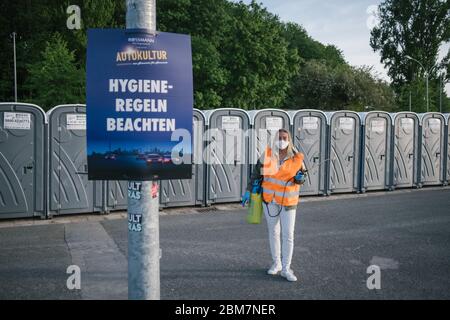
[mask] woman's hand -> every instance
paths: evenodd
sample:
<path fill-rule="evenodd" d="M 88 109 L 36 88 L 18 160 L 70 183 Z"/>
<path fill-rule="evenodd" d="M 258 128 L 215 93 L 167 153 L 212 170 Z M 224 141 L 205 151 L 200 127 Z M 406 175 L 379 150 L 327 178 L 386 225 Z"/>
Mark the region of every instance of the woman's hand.
<path fill-rule="evenodd" d="M 242 197 L 242 206 L 244 207 L 247 202 L 249 202 L 250 198 L 250 192 L 248 191 L 246 191 L 244 195 Z"/>
<path fill-rule="evenodd" d="M 306 178 L 306 177 L 303 171 L 299 170 L 295 176 L 294 178 L 295 182 L 300 183 L 298 184 L 303 184 L 305 182 Z"/>

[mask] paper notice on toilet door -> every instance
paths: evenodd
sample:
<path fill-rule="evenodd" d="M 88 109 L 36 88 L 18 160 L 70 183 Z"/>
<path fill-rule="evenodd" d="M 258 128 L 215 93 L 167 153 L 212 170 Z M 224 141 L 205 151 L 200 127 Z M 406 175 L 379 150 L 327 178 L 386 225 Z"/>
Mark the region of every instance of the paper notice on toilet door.
<path fill-rule="evenodd" d="M 67 130 L 86 130 L 86 115 L 84 114 L 67 114 L 66 117 L 66 124 Z"/>
<path fill-rule="evenodd" d="M 349 117 L 343 117 L 339 118 L 339 129 L 344 130 L 353 130 L 354 128 L 354 119 Z"/>
<path fill-rule="evenodd" d="M 372 120 L 371 123 L 371 131 L 377 133 L 383 133 L 385 132 L 385 128 L 386 122 L 385 120 Z"/>
<path fill-rule="evenodd" d="M 31 126 L 31 114 L 27 113 L 9 112 L 5 112 L 4 115 L 4 119 L 3 128 L 6 129 L 30 130 Z"/>
<path fill-rule="evenodd" d="M 302 120 L 302 128 L 305 130 L 317 130 L 319 125 L 318 118 L 316 117 L 303 117 Z"/>
<path fill-rule="evenodd" d="M 272 131 L 281 129 L 283 126 L 283 119 L 280 117 L 267 117 L 266 120 L 266 129 Z"/>
<path fill-rule="evenodd" d="M 240 129 L 240 117 L 236 116 L 222 116 L 222 130 L 236 130 Z"/>
<path fill-rule="evenodd" d="M 410 118 L 401 118 L 400 121 L 400 127 L 404 130 L 408 131 L 412 131 L 414 124 L 414 120 Z"/>

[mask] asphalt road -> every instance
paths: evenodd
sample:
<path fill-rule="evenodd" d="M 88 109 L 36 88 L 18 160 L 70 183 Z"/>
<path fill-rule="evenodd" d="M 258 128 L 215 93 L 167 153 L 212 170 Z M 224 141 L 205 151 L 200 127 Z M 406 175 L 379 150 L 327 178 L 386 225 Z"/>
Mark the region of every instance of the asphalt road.
<path fill-rule="evenodd" d="M 265 275 L 271 262 L 265 221 L 260 225 L 248 225 L 245 221 L 245 210 L 224 211 L 162 216 L 160 222 L 162 256 L 161 263 L 161 299 L 443 299 L 450 299 L 450 188 L 429 190 L 399 191 L 386 194 L 375 194 L 332 200 L 303 202 L 298 208 L 294 254 L 292 267 L 300 280 L 293 284 L 280 277 Z M 36 226 L 0 228 L 0 299 L 127 299 L 126 263 L 127 249 L 127 229 L 125 219 L 94 221 Z M 75 263 L 81 267 L 81 290 L 70 291 L 66 287 L 66 267 Z M 366 285 L 369 265 L 378 265 L 381 270 L 381 290 L 369 290 Z"/>

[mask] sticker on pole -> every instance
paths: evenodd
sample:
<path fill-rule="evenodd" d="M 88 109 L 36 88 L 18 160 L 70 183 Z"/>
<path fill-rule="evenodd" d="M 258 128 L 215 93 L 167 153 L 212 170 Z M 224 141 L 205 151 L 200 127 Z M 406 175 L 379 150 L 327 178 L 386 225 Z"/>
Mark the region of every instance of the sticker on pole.
<path fill-rule="evenodd" d="M 283 119 L 280 117 L 267 117 L 266 120 L 266 129 L 272 131 L 278 130 L 282 128 L 283 126 Z"/>
<path fill-rule="evenodd" d="M 128 230 L 134 232 L 141 232 L 142 230 L 142 214 L 138 214 L 128 213 Z"/>
<path fill-rule="evenodd" d="M 30 130 L 31 126 L 31 114 L 27 113 L 8 112 L 4 112 L 4 129 L 13 129 L 26 130 Z"/>
<path fill-rule="evenodd" d="M 161 32 L 150 34 L 141 29 L 88 29 L 86 105 L 87 103 L 87 138 L 88 176 L 90 180 L 140 180 L 189 179 L 192 175 L 192 130 L 193 108 L 193 86 L 191 41 L 188 35 Z"/>
<path fill-rule="evenodd" d="M 84 114 L 67 114 L 66 117 L 66 126 L 67 130 L 86 130 L 86 115 Z"/>

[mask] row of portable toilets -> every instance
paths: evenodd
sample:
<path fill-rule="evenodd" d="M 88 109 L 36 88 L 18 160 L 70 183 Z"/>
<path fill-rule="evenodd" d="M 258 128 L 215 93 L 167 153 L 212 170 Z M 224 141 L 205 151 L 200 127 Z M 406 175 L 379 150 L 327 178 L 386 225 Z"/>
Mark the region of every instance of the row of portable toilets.
<path fill-rule="evenodd" d="M 206 155 L 208 161 L 201 163 L 195 159 L 192 168 L 192 179 L 160 181 L 160 207 L 189 206 L 206 206 L 216 203 L 238 202 L 245 190 L 252 166 L 247 163 L 254 163 L 264 150 L 267 137 L 262 138 L 261 133 L 272 134 L 277 127 L 291 130 L 295 146 L 305 155 L 305 164 L 309 171 L 308 178 L 299 195 L 328 195 L 332 193 L 364 192 L 368 190 L 392 190 L 396 188 L 421 187 L 425 185 L 447 185 L 450 180 L 450 151 L 449 114 L 431 113 L 419 114 L 404 112 L 394 114 L 378 111 L 359 113 L 348 111 L 324 112 L 314 109 L 285 111 L 278 109 L 265 109 L 250 111 L 230 108 L 202 111 L 194 109 L 193 122 L 193 133 L 194 154 Z M 46 113 L 39 106 L 20 103 L 0 103 L 0 218 L 11 218 L 39 216 L 44 218 L 56 215 L 80 213 L 107 212 L 127 209 L 127 181 L 89 181 L 87 175 L 85 105 L 58 105 Z M 210 161 L 220 157 L 221 149 L 226 142 L 232 146 L 233 152 L 226 151 L 232 158 L 224 163 Z M 234 136 L 236 129 L 251 130 L 245 136 Z M 223 129 L 225 136 L 215 135 L 213 129 Z"/>

